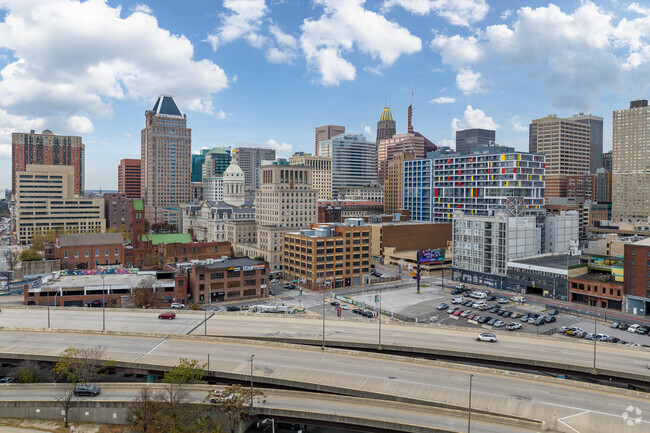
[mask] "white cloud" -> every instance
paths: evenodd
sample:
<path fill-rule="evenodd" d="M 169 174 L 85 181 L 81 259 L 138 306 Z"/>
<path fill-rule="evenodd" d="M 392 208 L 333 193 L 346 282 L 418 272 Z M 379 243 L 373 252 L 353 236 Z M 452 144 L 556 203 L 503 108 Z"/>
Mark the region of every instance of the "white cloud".
<path fill-rule="evenodd" d="M 485 90 L 485 85 L 481 79 L 481 73 L 472 71 L 470 68 L 462 68 L 458 73 L 456 77 L 456 82 L 457 86 L 462 92 L 466 94 L 479 93 L 483 93 Z"/>
<path fill-rule="evenodd" d="M 217 118 L 220 119 L 225 119 L 228 115 L 227 113 L 222 110 L 219 110 L 219 111 L 215 113 Z"/>
<path fill-rule="evenodd" d="M 259 33 L 262 23 L 262 19 L 266 14 L 267 8 L 264 0 L 225 0 L 223 3 L 224 8 L 229 9 L 231 13 L 222 15 L 222 24 L 217 31 L 208 35 L 206 40 L 212 45 L 213 50 L 217 50 L 221 45 L 232 42 L 240 38 L 244 38 L 252 45 L 256 47 L 262 47 L 267 39 Z"/>
<path fill-rule="evenodd" d="M 499 128 L 499 125 L 495 123 L 492 117 L 486 116 L 482 110 L 478 109 L 473 109 L 471 105 L 467 105 L 462 119 L 454 118 L 451 123 L 452 130 L 454 131 L 477 128 L 495 130 Z"/>
<path fill-rule="evenodd" d="M 365 127 L 364 125 L 364 130 L 367 135 L 371 137 L 373 134 L 372 128 L 368 125 L 366 125 Z"/>
<path fill-rule="evenodd" d="M 504 20 L 512 16 L 513 12 L 511 9 L 506 9 L 508 10 L 503 11 L 501 15 L 501 19 L 505 19 Z"/>
<path fill-rule="evenodd" d="M 428 101 L 429 103 L 436 104 L 445 104 L 452 103 L 456 102 L 456 99 L 451 97 L 438 97 Z"/>
<path fill-rule="evenodd" d="M 523 126 L 519 120 L 519 116 L 517 115 L 512 118 L 512 125 L 515 132 L 520 133 L 528 132 L 528 127 L 524 125 Z"/>
<path fill-rule="evenodd" d="M 275 139 L 270 139 L 266 142 L 266 146 L 272 149 L 275 149 L 278 156 L 291 156 L 293 152 L 293 146 L 285 142 L 279 143 Z"/>
<path fill-rule="evenodd" d="M 66 119 L 66 125 L 68 129 L 72 131 L 72 133 L 80 135 L 88 134 L 92 134 L 94 131 L 93 123 L 88 117 L 82 116 L 74 115 Z"/>
<path fill-rule="evenodd" d="M 455 148 L 455 140 L 449 139 L 443 139 L 438 142 L 438 146 L 441 147 L 446 147 Z"/>
<path fill-rule="evenodd" d="M 298 42 L 295 37 L 282 31 L 277 25 L 271 24 L 268 29 L 275 39 L 276 45 L 268 48 L 266 57 L 269 62 L 274 63 L 289 63 L 296 57 L 297 53 Z"/>
<path fill-rule="evenodd" d="M 624 84 L 633 88 L 633 92 L 644 92 L 650 85 L 650 9 L 632 3 L 627 9 L 639 15 L 632 18 L 620 18 L 589 1 L 583 1 L 572 11 L 566 12 L 554 4 L 539 8 L 523 7 L 516 11 L 512 24 L 491 25 L 468 36 L 455 35 L 449 36 L 437 35 L 431 43 L 431 48 L 440 54 L 443 62 L 460 71 L 468 67 L 485 75 L 492 75 L 499 79 L 513 70 L 520 74 L 528 72 L 531 76 L 541 78 L 545 87 L 550 89 L 555 105 L 584 108 L 604 89 L 620 93 Z"/>
<path fill-rule="evenodd" d="M 481 21 L 487 14 L 489 10 L 489 6 L 485 0 L 385 0 L 383 4 L 383 8 L 389 8 L 395 6 L 400 6 L 412 13 L 422 15 L 426 15 L 433 12 L 446 19 L 453 25 L 469 27 L 471 23 Z"/>
<path fill-rule="evenodd" d="M 389 21 L 380 14 L 367 10 L 363 6 L 366 0 L 316 0 L 316 3 L 323 6 L 324 14 L 316 20 L 306 19 L 301 27 L 303 32 L 300 39 L 300 45 L 309 65 L 318 72 L 324 85 L 338 85 L 341 81 L 354 79 L 356 75 L 356 67 L 342 56 L 346 53 L 356 48 L 359 51 L 381 61 L 382 65 L 390 65 L 402 55 L 420 51 L 422 45 L 421 40 L 396 23 Z"/>
<path fill-rule="evenodd" d="M 139 12 L 147 14 L 152 14 L 153 12 L 151 8 L 148 5 L 144 4 L 136 4 L 134 8 L 134 12 Z"/>
<path fill-rule="evenodd" d="M 10 114 L 6 111 L 0 108 L 0 160 L 7 159 L 11 159 L 11 132 L 36 130 L 40 132 L 46 128 L 44 119 L 25 116 L 18 116 Z M 10 173 L 9 169 L 6 173 Z"/>

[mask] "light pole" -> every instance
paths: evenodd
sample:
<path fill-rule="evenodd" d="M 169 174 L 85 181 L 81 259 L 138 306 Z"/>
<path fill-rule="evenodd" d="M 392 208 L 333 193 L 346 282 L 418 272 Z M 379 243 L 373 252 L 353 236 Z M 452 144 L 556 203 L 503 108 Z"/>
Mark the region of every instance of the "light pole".
<path fill-rule="evenodd" d="M 596 363 L 596 345 L 597 341 L 596 337 L 597 329 L 597 313 L 594 309 L 594 333 L 593 340 L 594 338 L 593 363 L 593 367 L 592 374 L 596 375 L 597 374 Z"/>
<path fill-rule="evenodd" d="M 470 374 L 469 379 L 470 377 L 469 384 L 469 391 L 468 412 L 468 421 L 467 432 L 470 433 L 471 425 L 471 411 L 472 391 L 472 384 L 473 374 Z"/>
<path fill-rule="evenodd" d="M 379 291 L 379 303 L 378 318 L 378 322 L 379 326 L 378 327 L 378 350 L 382 350 L 381 339 L 381 334 L 382 310 L 381 297 L 382 289 L 380 286 Z"/>
<path fill-rule="evenodd" d="M 254 403 L 254 392 L 253 373 L 253 360 L 255 355 L 253 353 L 250 358 L 251 370 L 250 377 L 251 385 L 251 389 L 250 406 L 252 410 Z"/>
<path fill-rule="evenodd" d="M 322 349 L 324 352 L 325 348 L 325 289 L 327 288 L 322 288 Z"/>
<path fill-rule="evenodd" d="M 271 423 L 272 429 L 272 433 L 275 433 L 275 423 L 274 418 L 267 418 L 263 420 L 262 419 L 261 424 L 266 424 L 267 421 L 270 421 Z"/>
<path fill-rule="evenodd" d="M 102 277 L 102 305 L 103 321 L 103 325 L 102 330 L 104 333 L 105 329 L 105 287 L 104 280 L 105 276 L 103 274 Z"/>
<path fill-rule="evenodd" d="M 208 306 L 206 304 L 204 307 L 204 336 L 207 336 L 207 310 Z"/>

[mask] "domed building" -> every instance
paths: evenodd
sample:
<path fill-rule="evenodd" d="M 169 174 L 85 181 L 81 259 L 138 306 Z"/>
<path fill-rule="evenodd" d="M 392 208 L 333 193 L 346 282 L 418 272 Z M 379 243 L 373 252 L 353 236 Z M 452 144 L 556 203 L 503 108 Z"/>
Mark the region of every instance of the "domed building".
<path fill-rule="evenodd" d="M 245 174 L 238 164 L 236 158 L 232 158 L 230 164 L 223 174 L 223 201 L 229 205 L 239 207 L 244 205 L 245 201 Z"/>

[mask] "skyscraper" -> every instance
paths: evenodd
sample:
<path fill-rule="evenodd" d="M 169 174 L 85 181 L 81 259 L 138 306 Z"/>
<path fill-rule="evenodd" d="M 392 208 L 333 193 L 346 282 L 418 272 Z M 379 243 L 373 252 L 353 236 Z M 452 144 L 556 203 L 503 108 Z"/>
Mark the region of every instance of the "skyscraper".
<path fill-rule="evenodd" d="M 412 153 L 399 152 L 393 156 L 392 160 L 388 162 L 387 169 L 387 177 L 384 186 L 384 213 L 389 214 L 394 213 L 403 208 L 404 178 L 404 161 L 415 159 L 415 155 Z"/>
<path fill-rule="evenodd" d="M 595 174 L 598 168 L 602 167 L 603 141 L 603 118 L 589 114 L 587 115 L 580 113 L 565 119 L 588 125 L 590 129 L 590 173 Z"/>
<path fill-rule="evenodd" d="M 631 101 L 629 109 L 617 110 L 613 112 L 613 138 L 612 173 L 613 183 L 612 196 L 613 200 L 612 219 L 617 220 L 646 221 L 650 213 L 650 154 L 648 150 L 650 146 L 650 110 L 647 100 Z"/>
<path fill-rule="evenodd" d="M 245 175 L 245 185 L 247 189 L 259 189 L 260 185 L 260 169 L 262 165 L 262 161 L 275 161 L 276 157 L 275 149 L 261 148 L 241 147 L 235 149 L 231 152 L 232 158 L 236 158 L 239 166 L 243 171 Z"/>
<path fill-rule="evenodd" d="M 51 131 L 46 129 L 40 135 L 33 130 L 28 133 L 12 133 L 12 188 L 15 194 L 16 186 L 16 172 L 26 170 L 27 164 L 42 165 L 69 165 L 74 166 L 74 194 L 83 196 L 85 188 L 85 146 L 82 142 L 82 138 L 78 136 L 68 136 L 56 135 Z"/>
<path fill-rule="evenodd" d="M 329 125 L 317 127 L 315 129 L 315 155 L 319 157 L 319 146 L 320 142 L 324 140 L 328 140 L 337 135 L 344 134 L 345 132 L 345 126 Z"/>
<path fill-rule="evenodd" d="M 192 154 L 191 159 L 191 182 L 195 183 L 196 182 L 201 182 L 203 177 L 202 171 L 203 169 L 203 165 L 205 161 L 205 156 L 211 149 L 201 149 L 200 154 Z"/>
<path fill-rule="evenodd" d="M 225 149 L 221 147 L 215 147 L 207 152 L 205 155 L 205 159 L 202 166 L 202 177 L 210 177 L 222 175 L 226 170 L 230 164 L 231 160 L 230 149 Z"/>
<path fill-rule="evenodd" d="M 396 133 L 396 122 L 393 120 L 391 111 L 389 107 L 384 107 L 380 119 L 377 123 L 377 130 L 376 141 L 379 142 L 379 140 L 384 139 L 392 138 Z"/>
<path fill-rule="evenodd" d="M 471 150 L 484 145 L 489 145 L 491 142 L 494 143 L 496 134 L 495 130 L 491 130 L 474 128 L 473 129 L 462 130 L 456 131 L 456 151 L 460 153 L 469 153 Z"/>
<path fill-rule="evenodd" d="M 602 168 L 603 168 L 610 171 L 611 172 L 613 167 L 612 166 L 612 150 L 602 154 Z"/>
<path fill-rule="evenodd" d="M 145 111 L 146 125 L 141 133 L 142 187 L 142 197 L 144 201 L 146 218 L 152 223 L 165 222 L 166 211 L 190 200 L 191 160 L 191 129 L 187 128 L 187 120 L 172 96 L 162 94 L 157 100 L 152 110 Z"/>
<path fill-rule="evenodd" d="M 119 193 L 124 194 L 129 198 L 140 198 L 141 192 L 141 159 L 122 159 L 118 167 L 118 189 Z"/>
<path fill-rule="evenodd" d="M 376 162 L 377 155 L 375 142 L 367 141 L 363 135 L 347 134 L 343 134 L 321 142 L 320 145 L 320 156 L 331 158 L 332 162 L 332 196 L 338 199 L 339 188 L 343 187 L 358 186 L 363 186 L 377 181 Z"/>

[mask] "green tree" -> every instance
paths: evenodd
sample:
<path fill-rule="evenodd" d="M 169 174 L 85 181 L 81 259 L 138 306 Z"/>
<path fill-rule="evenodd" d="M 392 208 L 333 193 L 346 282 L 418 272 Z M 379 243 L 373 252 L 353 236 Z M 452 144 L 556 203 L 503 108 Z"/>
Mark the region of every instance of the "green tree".
<path fill-rule="evenodd" d="M 109 360 L 105 360 L 106 348 L 99 346 L 92 348 L 69 348 L 65 350 L 54 367 L 53 371 L 57 379 L 65 382 L 80 383 L 89 383 L 101 375 L 107 368 L 112 366 L 113 362 Z"/>
<path fill-rule="evenodd" d="M 164 383 L 177 384 L 193 384 L 202 382 L 204 374 L 206 368 L 206 364 L 200 364 L 198 360 L 195 359 L 189 360 L 185 358 L 180 358 L 179 364 L 173 368 L 168 372 L 165 373 L 163 380 Z"/>
<path fill-rule="evenodd" d="M 146 218 L 145 221 L 145 229 L 144 227 L 145 233 L 149 233 L 150 229 L 150 223 Z"/>
<path fill-rule="evenodd" d="M 50 243 L 55 241 L 56 235 L 55 231 L 51 230 L 43 234 L 37 234 L 32 238 L 30 242 L 31 244 L 31 248 L 37 251 L 43 251 L 45 242 L 49 242 Z"/>
<path fill-rule="evenodd" d="M 43 379 L 43 375 L 41 374 L 41 370 L 38 363 L 34 361 L 27 360 L 22 362 L 18 365 L 16 373 L 17 380 L 22 383 L 40 383 Z"/>
<path fill-rule="evenodd" d="M 253 259 L 253 260 L 260 261 L 265 261 L 265 258 L 262 256 L 258 256 L 254 258 Z"/>
<path fill-rule="evenodd" d="M 36 261 L 41 260 L 44 258 L 43 257 L 39 252 L 32 248 L 29 248 L 22 251 L 19 258 L 22 261 Z"/>

